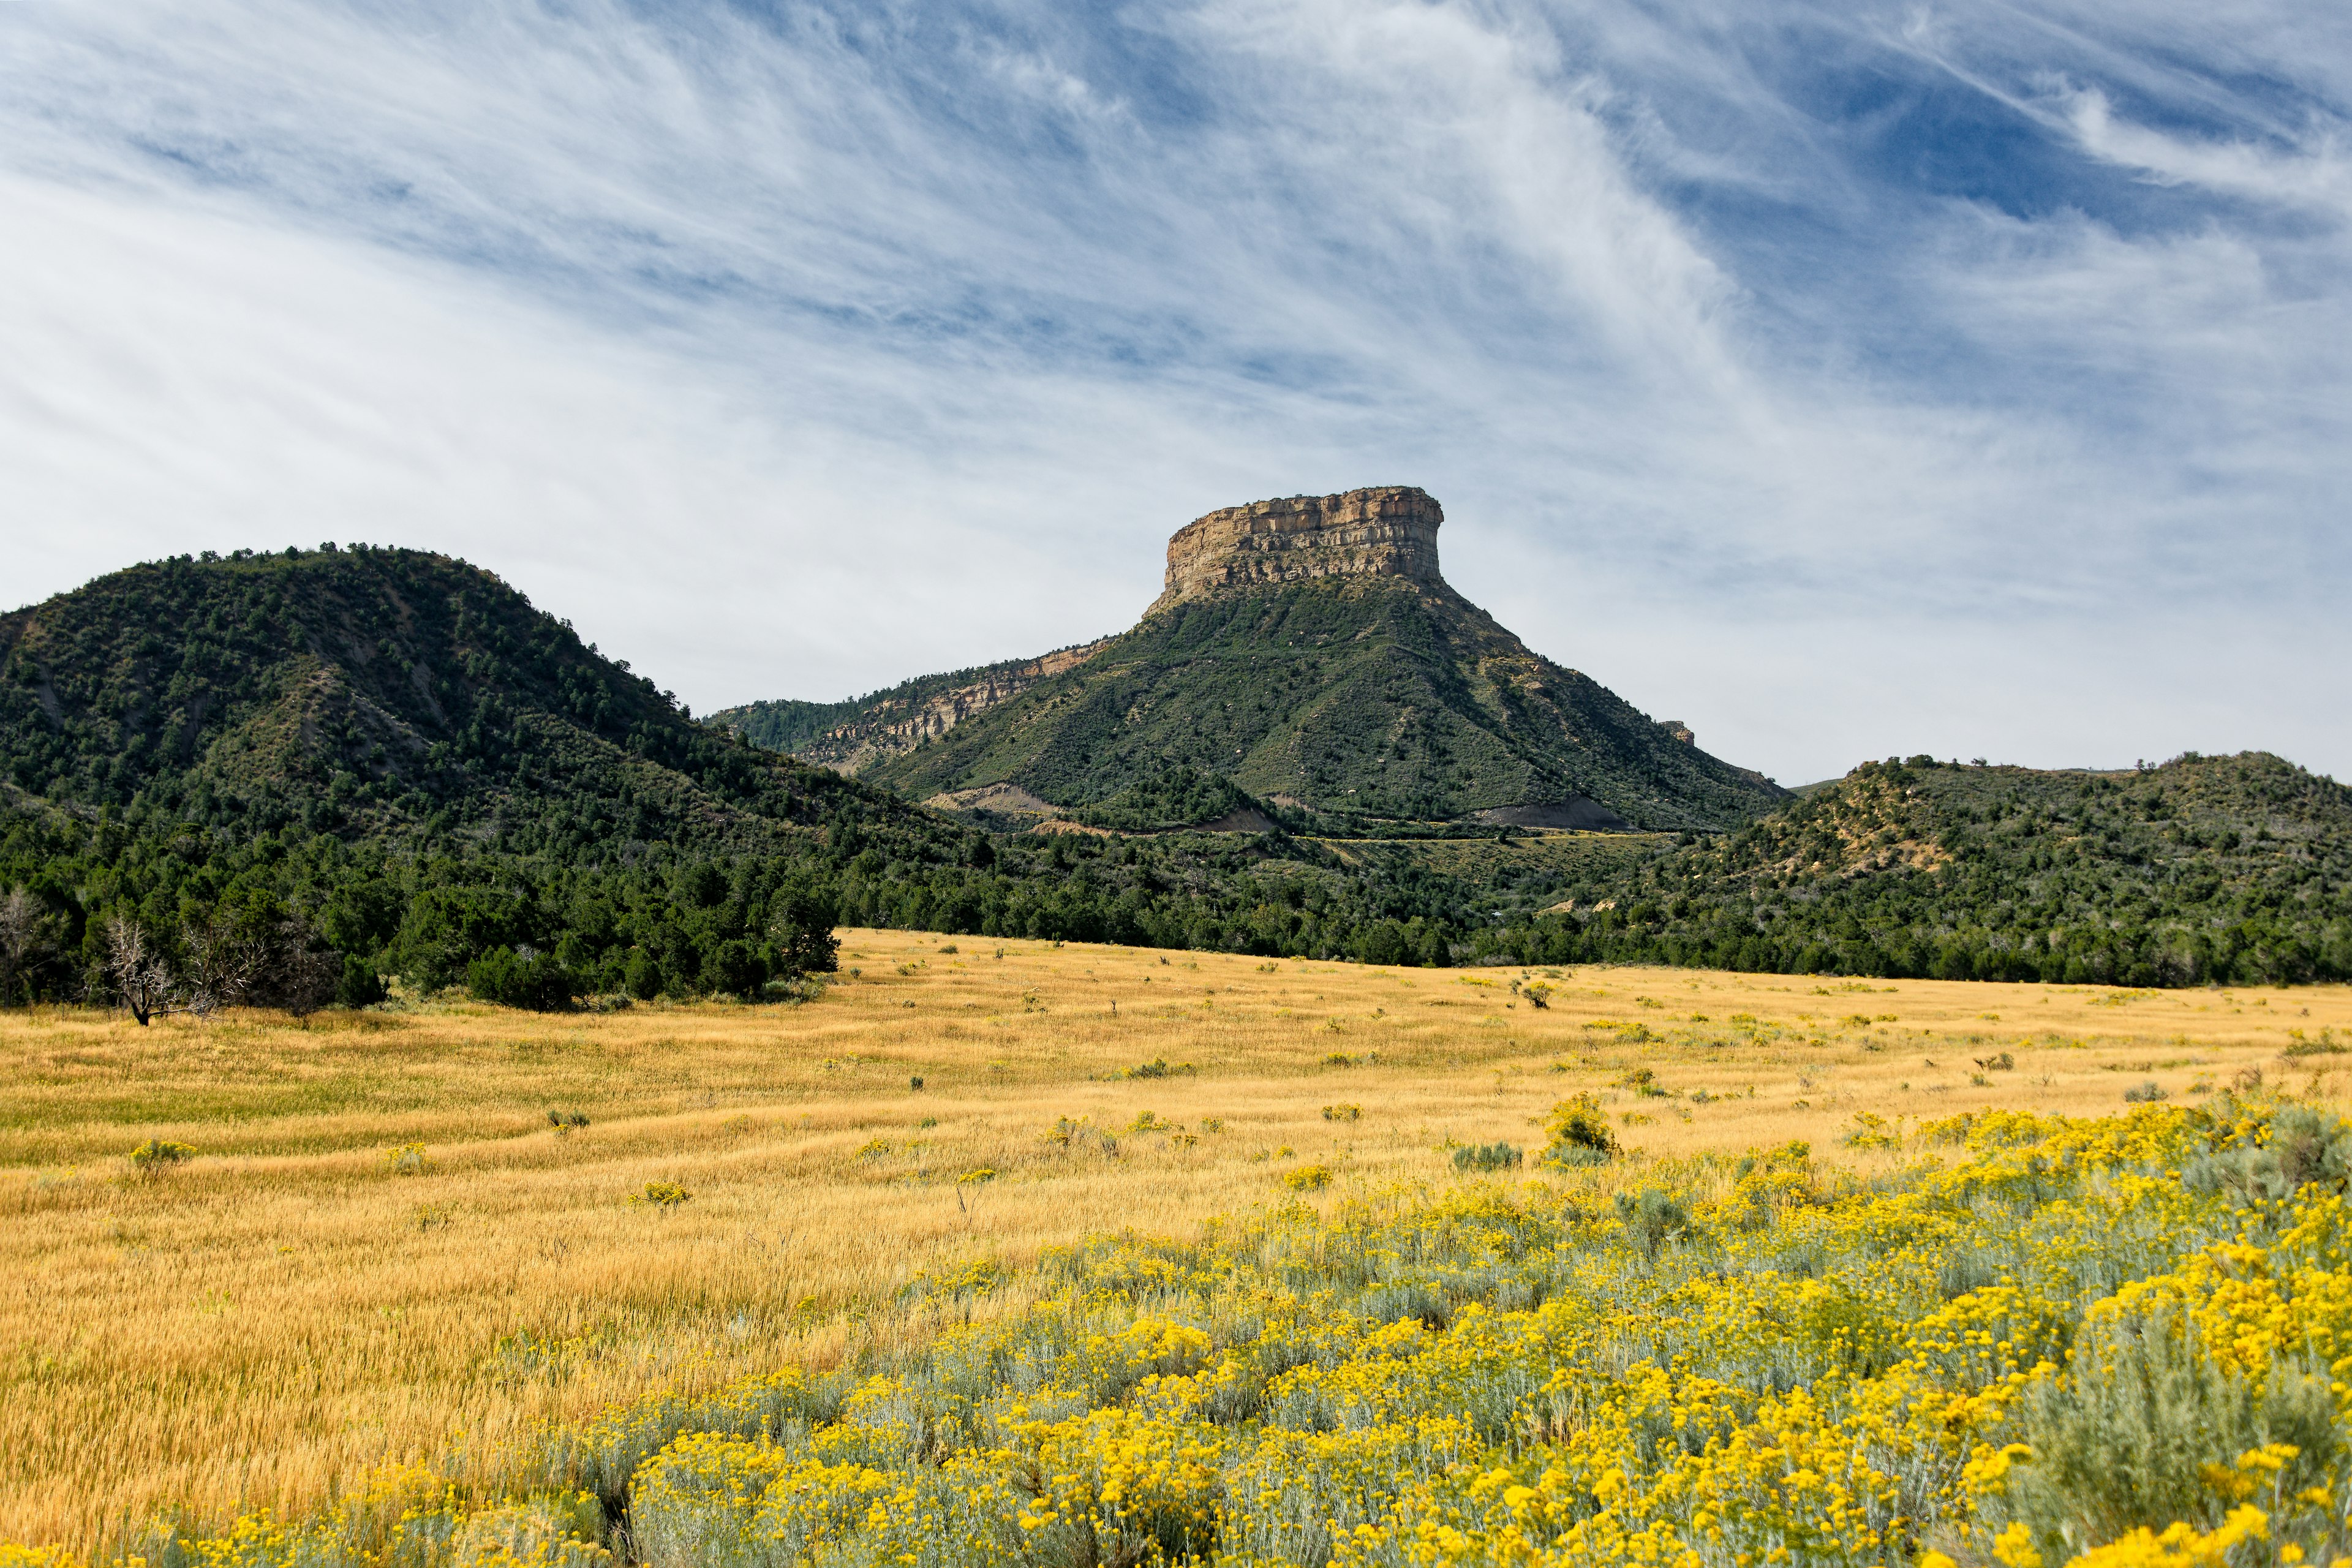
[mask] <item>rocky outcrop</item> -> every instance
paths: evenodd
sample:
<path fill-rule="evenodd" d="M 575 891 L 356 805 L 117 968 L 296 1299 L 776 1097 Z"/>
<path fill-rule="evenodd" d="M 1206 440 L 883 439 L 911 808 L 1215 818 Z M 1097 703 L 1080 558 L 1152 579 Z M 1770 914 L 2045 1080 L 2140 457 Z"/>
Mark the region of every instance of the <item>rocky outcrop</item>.
<path fill-rule="evenodd" d="M 1436 534 L 1444 516 L 1437 501 L 1417 487 L 1377 487 L 1340 494 L 1263 500 L 1210 512 L 1181 529 L 1169 542 L 1164 590 L 1148 614 L 1226 589 L 1341 575 L 1390 575 L 1440 584 Z"/>
<path fill-rule="evenodd" d="M 944 689 L 887 693 L 873 701 L 855 718 L 793 749 L 801 759 L 852 776 L 882 759 L 894 757 L 983 711 L 1021 694 L 1035 683 L 1084 663 L 1110 639 L 1104 639 L 1092 644 L 1058 650 L 1034 659 L 988 668 L 970 681 Z"/>

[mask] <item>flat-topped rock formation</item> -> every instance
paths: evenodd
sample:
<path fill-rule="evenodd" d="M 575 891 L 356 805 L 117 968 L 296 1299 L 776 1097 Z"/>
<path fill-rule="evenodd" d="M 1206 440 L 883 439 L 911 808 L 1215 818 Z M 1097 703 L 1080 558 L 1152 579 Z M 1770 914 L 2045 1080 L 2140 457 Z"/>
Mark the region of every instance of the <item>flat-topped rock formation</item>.
<path fill-rule="evenodd" d="M 1345 822 L 1473 820 L 1536 829 L 1717 828 L 1737 826 L 1784 796 L 1772 783 L 1699 751 L 1685 725 L 1654 721 L 1587 676 L 1539 657 L 1443 581 L 1436 547 L 1443 509 L 1420 488 L 1391 486 L 1251 502 L 1208 512 L 1169 540 L 1163 592 L 1130 631 L 1051 658 L 920 680 L 827 717 L 829 728 L 795 737 L 791 749 L 931 804 L 997 818 L 1072 811 L 1243 826 L 1222 795 L 1192 781 L 1220 779 L 1244 796 Z"/>
<path fill-rule="evenodd" d="M 1146 614 L 1228 589 L 1344 575 L 1400 577 L 1441 584 L 1436 536 L 1444 513 L 1435 499 L 1415 487 L 1375 487 L 1339 494 L 1261 500 L 1210 512 L 1179 530 L 1169 542 L 1164 592 Z"/>

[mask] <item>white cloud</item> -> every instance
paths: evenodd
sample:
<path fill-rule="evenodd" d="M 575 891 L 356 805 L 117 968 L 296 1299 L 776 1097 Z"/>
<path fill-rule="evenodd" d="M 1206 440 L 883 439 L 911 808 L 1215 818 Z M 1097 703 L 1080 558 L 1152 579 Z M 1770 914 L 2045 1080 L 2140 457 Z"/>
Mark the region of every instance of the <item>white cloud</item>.
<path fill-rule="evenodd" d="M 162 207 L 10 179 L 0 184 L 16 242 L 0 307 L 0 470 L 6 471 L 11 596 L 67 586 L 100 569 L 178 551 L 365 540 L 448 551 L 497 569 L 611 650 L 705 701 L 740 667 L 816 668 L 844 690 L 862 679 L 861 663 L 956 657 L 951 639 L 904 647 L 862 603 L 877 593 L 912 625 L 959 618 L 958 584 L 906 563 L 941 555 L 992 559 L 1006 571 L 1000 614 L 1039 620 L 1049 598 L 1089 587 L 1087 573 L 1041 555 L 992 511 L 959 513 L 950 476 L 932 469 L 877 485 L 892 455 L 845 431 L 809 430 L 783 444 L 752 388 L 640 346 L 585 335 L 512 293 L 314 237 L 267 233 L 197 207 Z"/>
<path fill-rule="evenodd" d="M 2106 94 L 2093 88 L 2065 94 L 2067 120 L 2086 151 L 2099 159 L 2138 170 L 2161 182 L 2196 184 L 2213 191 L 2325 211 L 2340 217 L 2352 211 L 2352 161 L 2347 161 L 2336 133 L 2321 133 L 2289 150 L 2273 150 L 2249 140 L 2216 141 L 2167 135 L 2117 116 Z"/>
<path fill-rule="evenodd" d="M 2062 204 L 2027 214 L 1895 184 L 1864 144 L 1890 110 L 1844 106 L 1815 76 L 1924 61 L 2122 184 L 2340 212 L 2342 165 L 2326 131 L 2347 65 L 2288 60 L 2296 29 L 2237 16 L 2232 68 L 2276 62 L 2302 106 L 2184 78 L 2162 45 L 2210 25 L 2189 14 L 2020 21 L 1992 7 L 1949 7 L 1907 33 L 1827 10 L 1221 1 L 1127 16 L 1034 4 L 750 12 L 499 1 L 385 11 L 302 0 L 233 0 L 195 13 L 150 3 L 0 10 L 0 500 L 10 599 L 37 596 L 142 554 L 356 536 L 453 549 L 494 567 L 702 708 L 761 694 L 825 696 L 1113 630 L 1157 590 L 1160 542 L 1198 510 L 1265 494 L 1419 481 L 1448 504 L 1448 575 L 1541 648 L 1697 727 L 1711 748 L 1790 778 L 1893 750 L 2119 762 L 2239 734 L 2343 772 L 2341 620 L 2307 619 L 2294 658 L 2278 635 L 2352 576 L 2335 523 L 2347 467 L 2347 268 L 2339 225 L 2254 225 L 2224 205 L 2147 223 Z M 2247 115 L 2242 137 L 2152 129 L 2122 103 Z"/>

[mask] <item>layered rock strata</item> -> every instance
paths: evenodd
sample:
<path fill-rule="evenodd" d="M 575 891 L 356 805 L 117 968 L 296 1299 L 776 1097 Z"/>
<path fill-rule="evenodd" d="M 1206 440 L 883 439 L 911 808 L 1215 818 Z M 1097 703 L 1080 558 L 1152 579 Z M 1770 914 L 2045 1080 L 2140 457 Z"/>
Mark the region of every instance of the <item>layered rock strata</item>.
<path fill-rule="evenodd" d="M 1093 644 L 1064 649 L 1017 664 L 992 668 L 965 685 L 904 697 L 887 695 L 856 718 L 794 749 L 800 759 L 853 776 L 879 760 L 896 756 L 976 715 L 1019 695 L 1039 681 L 1065 672 L 1089 658 L 1109 640 L 1101 639 Z"/>
<path fill-rule="evenodd" d="M 1415 487 L 1377 487 L 1334 495 L 1263 500 L 1209 512 L 1181 529 L 1170 540 L 1163 593 L 1147 614 L 1232 588 L 1340 575 L 1391 575 L 1440 584 L 1436 534 L 1444 515 L 1437 500 Z"/>

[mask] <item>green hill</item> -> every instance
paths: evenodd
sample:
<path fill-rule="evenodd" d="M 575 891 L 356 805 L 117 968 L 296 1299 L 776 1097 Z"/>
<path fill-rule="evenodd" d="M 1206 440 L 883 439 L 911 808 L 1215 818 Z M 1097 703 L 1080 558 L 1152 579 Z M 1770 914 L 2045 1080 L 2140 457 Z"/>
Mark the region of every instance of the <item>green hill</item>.
<path fill-rule="evenodd" d="M 777 752 L 796 752 L 801 746 L 820 738 L 866 711 L 885 694 L 878 693 L 866 698 L 827 702 L 790 700 L 764 700 L 723 710 L 709 715 L 710 721 L 739 731 L 754 745 Z M 910 681 L 893 690 L 904 690 L 922 683 Z"/>
<path fill-rule="evenodd" d="M 1517 813 L 1540 825 L 1551 806 L 1560 826 L 1621 824 L 1647 828 L 1729 827 L 1772 805 L 1780 791 L 1683 742 L 1588 677 L 1541 659 L 1459 595 L 1399 579 L 1338 578 L 1234 592 L 1171 606 L 1101 647 L 1089 659 L 862 775 L 918 798 L 1003 782 L 1069 808 L 1106 800 L 1168 764 L 1225 775 L 1257 798 L 1340 819 L 1431 820 Z"/>
<path fill-rule="evenodd" d="M 613 849 L 633 841 L 751 847 L 772 843 L 777 826 L 824 816 L 830 803 L 851 798 L 836 776 L 741 747 L 696 723 L 651 681 L 604 658 L 498 578 L 446 556 L 358 548 L 149 563 L 0 619 L 0 772 L 27 794 L 86 807 L 170 813 L 179 822 L 242 838 L 290 827 L 387 840 L 452 834 L 476 842 L 553 850 Z M 905 816 L 869 793 L 857 793 L 858 809 Z"/>
<path fill-rule="evenodd" d="M 1699 751 L 1686 727 L 1654 721 L 1591 679 L 1540 657 L 1444 584 L 1437 570 L 1438 503 L 1417 489 L 1389 487 L 1326 497 L 1297 497 L 1213 511 L 1170 541 L 1167 591 L 1129 632 L 1042 659 L 925 679 L 856 705 L 757 704 L 721 716 L 757 741 L 851 769 L 914 798 L 958 804 L 975 792 L 1010 792 L 1041 808 L 1129 821 L 1140 798 L 1192 797 L 1202 810 L 1232 816 L 1231 799 L 1199 790 L 1170 791 L 1169 776 L 1215 775 L 1298 825 L 1360 834 L 1370 825 L 1468 821 L 1530 826 L 1677 830 L 1734 827 L 1787 798 L 1770 781 Z"/>
<path fill-rule="evenodd" d="M 838 921 L 965 931 L 1444 962 L 1479 896 L 1444 876 L 1350 879 L 1329 850 L 1280 834 L 1130 839 L 999 838 L 705 724 L 491 574 L 446 556 L 357 548 L 152 562 L 0 618 L 0 1000 L 106 995 L 104 923 L 115 912 L 136 918 L 178 963 L 191 932 L 219 918 L 255 932 L 299 924 L 305 943 L 342 962 L 359 996 L 383 973 L 545 1001 L 575 992 L 756 994 L 806 967 L 808 932 Z"/>
<path fill-rule="evenodd" d="M 1943 764 L 1926 757 L 1869 764 L 1731 834 L 1558 884 L 1571 909 L 1479 936 L 1480 950 L 1553 962 L 1657 962 L 1772 971 L 2170 985 L 2352 978 L 2352 790 L 2265 752 L 2184 758 L 2143 771 L 2100 773 Z"/>
<path fill-rule="evenodd" d="M 1474 761 L 1470 780 L 1560 778 L 1512 740 L 1566 732 L 1602 759 L 1563 783 L 1624 804 L 1717 799 L 1698 754 L 1620 702 L 1482 636 L 1475 611 L 1373 576 L 1249 586 L 1166 605 L 1129 637 L 1087 651 L 884 768 L 914 777 L 973 746 L 1032 769 L 1092 830 L 992 832 L 705 724 L 492 575 L 447 557 L 380 549 L 153 562 L 0 618 L 0 1001 L 110 996 L 105 925 L 117 913 L 139 921 L 179 973 L 223 928 L 318 961 L 350 1001 L 373 995 L 381 976 L 548 1005 L 573 995 L 802 995 L 834 922 L 1402 963 L 1643 961 L 1790 971 L 2180 984 L 2352 977 L 2352 792 L 2268 755 L 2184 759 L 2138 773 L 2050 773 L 1910 762 L 1869 764 L 1722 834 L 1571 833 L 1385 821 L 1317 795 L 1265 822 L 1246 787 L 1266 774 L 1193 764 L 1230 743 L 1250 762 L 1252 725 L 1320 734 L 1297 718 L 1339 692 Z M 1433 805 L 1436 744 L 1381 748 L 1412 778 L 1374 803 L 1402 816 Z M 1462 646 L 1487 647 L 1464 710 L 1441 707 Z M 1117 713 L 1110 742 L 1087 745 L 1084 715 Z M 1170 831 L 1200 821 L 1257 831 Z"/>

